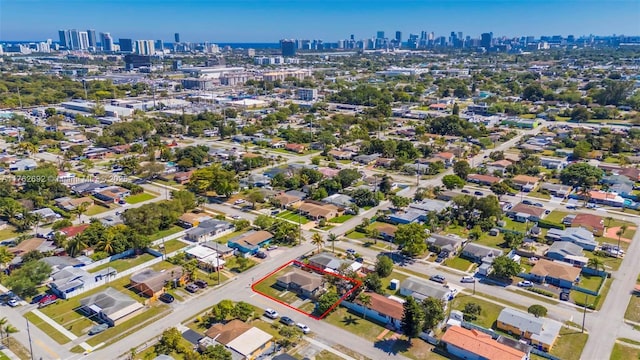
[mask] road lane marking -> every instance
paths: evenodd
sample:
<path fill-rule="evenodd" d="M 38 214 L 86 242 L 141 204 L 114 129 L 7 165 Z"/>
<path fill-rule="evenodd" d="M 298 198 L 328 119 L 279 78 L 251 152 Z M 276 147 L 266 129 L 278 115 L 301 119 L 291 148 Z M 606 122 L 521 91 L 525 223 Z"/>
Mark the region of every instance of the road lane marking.
<path fill-rule="evenodd" d="M 59 357 L 57 353 L 52 350 L 47 346 L 40 340 L 39 339 L 35 339 L 36 344 L 55 359 L 59 359 Z"/>

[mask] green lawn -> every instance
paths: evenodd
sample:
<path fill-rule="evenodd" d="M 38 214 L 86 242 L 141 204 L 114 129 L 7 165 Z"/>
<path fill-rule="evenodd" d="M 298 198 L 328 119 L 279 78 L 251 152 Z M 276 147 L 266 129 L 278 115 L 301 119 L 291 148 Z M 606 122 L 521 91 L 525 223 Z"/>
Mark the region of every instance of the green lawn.
<path fill-rule="evenodd" d="M 91 273 L 94 273 L 100 270 L 104 269 L 108 267 L 114 268 L 116 271 L 121 272 L 125 270 L 144 263 L 151 260 L 155 258 L 152 254 L 145 253 L 132 258 L 124 258 L 109 262 L 105 264 L 96 267 L 90 270 Z"/>
<path fill-rule="evenodd" d="M 256 285 L 254 286 L 255 290 L 269 296 L 289 304 L 301 299 L 295 293 L 288 291 L 280 289 L 276 284 L 276 279 L 281 276 L 291 271 L 291 268 L 287 267 L 265 279 Z"/>
<path fill-rule="evenodd" d="M 152 346 L 137 354 L 134 359 L 138 360 L 153 359 L 157 357 L 155 356 L 161 355 L 155 352 L 155 346 Z M 179 338 L 179 344 L 187 349 L 190 349 L 194 346 L 190 342 L 183 338 Z M 178 353 L 174 351 L 169 354 L 173 359 L 184 359 L 183 353 Z"/>
<path fill-rule="evenodd" d="M 359 239 L 363 239 L 367 237 L 367 235 L 363 233 L 355 231 L 354 231 L 345 236 L 347 237 L 347 238 L 355 240 Z"/>
<path fill-rule="evenodd" d="M 302 225 L 307 223 L 311 220 L 309 220 L 304 216 L 291 212 L 293 211 L 286 210 L 282 212 L 280 212 L 276 217 L 291 221 L 292 222 L 299 223 Z"/>
<path fill-rule="evenodd" d="M 613 350 L 611 354 L 610 360 L 621 360 L 640 359 L 640 349 L 633 347 L 625 345 L 621 343 L 616 342 L 614 346 Z"/>
<path fill-rule="evenodd" d="M 504 307 L 498 305 L 469 295 L 459 294 L 451 303 L 452 309 L 458 310 L 462 311 L 467 303 L 475 303 L 481 306 L 481 313 L 476 320 L 472 321 L 471 322 L 486 328 L 492 328 L 500 313 Z"/>
<path fill-rule="evenodd" d="M 83 215 L 84 215 L 89 217 L 97 215 L 106 211 L 110 210 L 110 208 L 103 206 L 95 204 L 90 206 L 89 206 L 87 210 Z"/>
<path fill-rule="evenodd" d="M 502 246 L 500 245 L 504 243 L 504 235 L 501 231 L 497 236 L 492 236 L 487 233 L 483 233 L 478 240 L 476 240 L 473 242 L 480 244 L 497 248 L 499 248 Z"/>
<path fill-rule="evenodd" d="M 562 223 L 562 219 L 570 213 L 566 212 L 560 211 L 555 210 L 545 217 L 544 220 L 553 222 L 558 223 Z"/>
<path fill-rule="evenodd" d="M 177 233 L 181 231 L 186 230 L 180 226 L 174 225 L 169 228 L 158 232 L 149 236 L 150 241 L 154 241 L 163 238 Z"/>
<path fill-rule="evenodd" d="M 506 219 L 503 219 L 506 223 L 504 228 L 511 230 L 522 232 L 526 232 L 527 228 L 527 224 L 526 223 L 516 222 L 509 218 L 504 218 Z M 530 228 L 534 225 L 530 223 L 529 223 L 528 227 Z"/>
<path fill-rule="evenodd" d="M 458 257 L 454 257 L 446 260 L 445 259 L 444 265 L 463 271 L 469 271 L 469 270 L 474 263 L 468 260 Z"/>
<path fill-rule="evenodd" d="M 224 265 L 225 268 L 231 271 L 240 273 L 249 269 L 257 264 L 253 259 L 247 258 L 247 263 L 245 267 L 240 267 L 240 266 L 237 260 L 237 257 L 233 256 L 226 259 L 225 258 L 226 263 Z"/>
<path fill-rule="evenodd" d="M 153 199 L 157 196 L 155 196 L 149 193 L 144 192 L 135 195 L 131 195 L 125 198 L 125 201 L 129 204 L 135 204 Z"/>
<path fill-rule="evenodd" d="M 0 240 L 4 240 L 9 239 L 15 237 L 19 235 L 20 234 L 15 231 L 15 228 L 9 225 L 6 225 L 8 226 L 4 229 L 0 230 Z"/>
<path fill-rule="evenodd" d="M 581 275 L 579 286 L 589 290 L 596 291 L 598 291 L 599 288 L 604 278 L 597 276 Z"/>
<path fill-rule="evenodd" d="M 343 223 L 354 217 L 354 215 L 348 214 L 344 215 L 342 215 L 334 218 L 330 220 L 330 222 L 335 223 Z"/>
<path fill-rule="evenodd" d="M 409 276 L 393 271 L 390 276 L 381 279 L 382 285 L 382 289 L 388 294 L 395 295 L 399 295 L 399 287 L 395 290 L 390 290 L 390 288 L 389 288 L 391 280 L 396 279 L 400 281 L 400 283 L 401 283 L 409 277 Z"/>
<path fill-rule="evenodd" d="M 163 243 L 165 251 L 168 254 L 185 247 L 189 245 L 179 240 L 175 239 L 167 241 L 165 241 L 164 244 Z M 160 246 L 159 248 L 158 246 L 158 250 L 161 250 Z"/>
<path fill-rule="evenodd" d="M 336 311 L 324 318 L 324 321 L 353 333 L 371 342 L 376 342 L 378 336 L 384 331 L 384 327 L 368 319 L 364 319 L 358 314 L 349 310 L 349 309 L 339 306 Z"/>
<path fill-rule="evenodd" d="M 534 191 L 529 193 L 528 192 L 527 196 L 532 197 L 543 199 L 547 199 L 547 200 L 551 198 L 551 196 L 550 195 L 541 193 L 537 191 Z"/>
<path fill-rule="evenodd" d="M 1 351 L 0 352 L 0 360 L 11 360 L 10 358 Z M 339 357 L 338 359 L 340 359 Z"/>
<path fill-rule="evenodd" d="M 40 329 L 46 333 L 47 335 L 60 344 L 66 344 L 72 340 L 66 337 L 66 336 L 44 321 L 36 315 L 30 312 L 23 315 L 27 320 Z"/>
<path fill-rule="evenodd" d="M 560 332 L 560 336 L 549 353 L 564 360 L 579 360 L 589 335 L 572 329 L 568 329 L 563 327 Z"/>
<path fill-rule="evenodd" d="M 91 337 L 86 341 L 89 345 L 94 346 L 104 342 L 106 346 L 119 340 L 138 330 L 142 327 L 145 326 L 147 321 L 155 317 L 163 314 L 169 311 L 169 307 L 166 305 L 157 305 L 151 307 L 140 314 L 114 327 L 112 327 L 101 333 Z"/>
<path fill-rule="evenodd" d="M 640 322 L 640 296 L 634 294 L 631 298 L 627 308 L 625 314 L 624 318 L 635 322 Z"/>

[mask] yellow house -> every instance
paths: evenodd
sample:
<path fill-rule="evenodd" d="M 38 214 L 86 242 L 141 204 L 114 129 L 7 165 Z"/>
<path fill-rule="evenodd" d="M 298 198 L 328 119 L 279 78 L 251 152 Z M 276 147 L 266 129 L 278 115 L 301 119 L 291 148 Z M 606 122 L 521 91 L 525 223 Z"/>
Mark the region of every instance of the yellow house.
<path fill-rule="evenodd" d="M 539 349 L 546 351 L 550 351 L 559 335 L 562 323 L 546 318 L 538 318 L 531 314 L 509 308 L 505 308 L 501 312 L 497 320 L 497 328 L 515 335 L 519 336 L 523 339 L 529 340 L 531 344 Z"/>

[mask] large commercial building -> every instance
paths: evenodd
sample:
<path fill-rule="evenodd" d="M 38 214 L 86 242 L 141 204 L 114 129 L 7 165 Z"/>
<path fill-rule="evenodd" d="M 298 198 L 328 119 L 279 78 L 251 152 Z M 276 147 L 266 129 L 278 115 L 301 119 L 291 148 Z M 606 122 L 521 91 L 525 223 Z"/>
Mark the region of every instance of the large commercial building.
<path fill-rule="evenodd" d="M 153 40 L 137 40 L 135 43 L 135 52 L 139 55 L 153 55 L 155 52 L 155 45 Z"/>
<path fill-rule="evenodd" d="M 88 42 L 89 48 L 92 48 L 93 50 L 97 49 L 97 41 L 96 30 L 92 29 L 88 29 L 90 30 L 87 30 L 88 38 Z"/>
<path fill-rule="evenodd" d="M 282 56 L 287 57 L 291 57 L 296 56 L 297 47 L 296 42 L 297 41 L 293 40 L 286 39 L 280 41 Z"/>
<path fill-rule="evenodd" d="M 142 67 L 151 67 L 151 57 L 149 56 L 132 54 L 124 55 L 125 67 L 128 70 L 136 69 Z"/>
<path fill-rule="evenodd" d="M 106 52 L 110 52 L 114 51 L 113 45 L 113 39 L 110 34 L 110 33 L 106 32 L 108 33 L 101 33 L 100 35 L 100 39 L 102 50 Z"/>
<path fill-rule="evenodd" d="M 120 38 L 118 43 L 120 48 L 120 52 L 129 53 L 135 52 L 134 51 L 134 43 L 132 39 L 126 39 Z"/>

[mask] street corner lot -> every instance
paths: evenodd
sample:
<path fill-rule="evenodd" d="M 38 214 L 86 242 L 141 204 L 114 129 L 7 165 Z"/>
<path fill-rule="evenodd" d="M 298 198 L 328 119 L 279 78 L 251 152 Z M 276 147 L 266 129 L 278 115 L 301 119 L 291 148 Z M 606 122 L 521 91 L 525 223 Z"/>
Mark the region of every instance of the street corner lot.
<path fill-rule="evenodd" d="M 326 314 L 317 314 L 313 312 L 316 310 L 316 299 L 325 292 L 329 285 L 330 276 L 349 282 L 356 285 L 335 304 L 336 307 L 343 299 L 360 286 L 360 282 L 354 279 L 349 278 L 308 265 L 295 260 L 292 260 L 252 285 L 252 290 L 270 299 L 306 315 L 316 319 L 322 319 Z"/>

